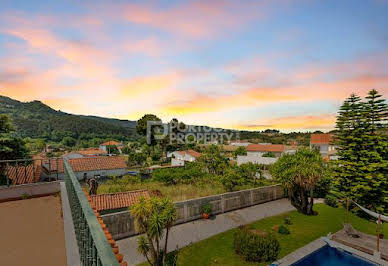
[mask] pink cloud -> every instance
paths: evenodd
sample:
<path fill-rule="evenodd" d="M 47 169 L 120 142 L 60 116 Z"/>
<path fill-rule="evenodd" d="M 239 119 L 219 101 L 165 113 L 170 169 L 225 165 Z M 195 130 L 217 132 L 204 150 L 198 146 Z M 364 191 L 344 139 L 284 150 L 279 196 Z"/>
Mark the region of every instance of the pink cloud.
<path fill-rule="evenodd" d="M 124 7 L 123 16 L 128 21 L 138 24 L 146 25 L 155 28 L 192 38 L 208 37 L 219 32 L 237 28 L 245 24 L 252 19 L 262 19 L 268 11 L 268 1 L 254 2 L 247 2 L 242 5 L 232 1 L 220 1 L 214 0 L 212 1 L 196 1 L 181 3 L 177 6 L 165 8 L 159 8 L 152 6 L 141 4 L 129 4 Z"/>

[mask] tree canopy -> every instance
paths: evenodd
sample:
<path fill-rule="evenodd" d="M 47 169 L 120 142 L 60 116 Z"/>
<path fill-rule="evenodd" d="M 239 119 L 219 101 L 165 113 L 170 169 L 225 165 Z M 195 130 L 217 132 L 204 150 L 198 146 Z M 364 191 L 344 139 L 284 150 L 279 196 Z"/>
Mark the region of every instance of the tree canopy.
<path fill-rule="evenodd" d="M 335 170 L 334 186 L 336 190 L 339 194 L 354 200 L 360 204 L 376 211 L 388 213 L 388 144 L 387 121 L 388 109 L 386 101 L 381 97 L 376 90 L 371 90 L 363 102 L 359 96 L 353 94 L 344 101 L 338 113 L 336 124 L 336 132 L 335 143 L 338 147 L 337 155 L 339 156 Z"/>
<path fill-rule="evenodd" d="M 308 215 L 313 215 L 313 191 L 316 184 L 324 172 L 325 164 L 321 156 L 317 151 L 306 148 L 301 148 L 293 154 L 283 154 L 273 166 L 272 171 L 273 176 L 281 182 L 285 188 L 287 188 L 292 205 L 299 211 Z"/>

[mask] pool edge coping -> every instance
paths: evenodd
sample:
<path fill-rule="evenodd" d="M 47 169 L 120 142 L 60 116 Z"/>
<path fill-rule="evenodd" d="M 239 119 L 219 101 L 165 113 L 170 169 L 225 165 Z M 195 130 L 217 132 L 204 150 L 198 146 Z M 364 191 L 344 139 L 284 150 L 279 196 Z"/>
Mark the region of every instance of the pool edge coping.
<path fill-rule="evenodd" d="M 307 256 L 313 253 L 326 245 L 332 246 L 329 244 L 335 242 L 333 246 L 334 248 L 338 248 L 355 256 L 368 261 L 374 263 L 378 265 L 387 265 L 387 261 L 377 257 L 347 246 L 330 239 L 332 238 L 330 232 L 327 237 L 321 237 L 311 242 L 300 248 L 280 259 L 269 265 L 283 266 L 290 265 L 297 262 Z"/>

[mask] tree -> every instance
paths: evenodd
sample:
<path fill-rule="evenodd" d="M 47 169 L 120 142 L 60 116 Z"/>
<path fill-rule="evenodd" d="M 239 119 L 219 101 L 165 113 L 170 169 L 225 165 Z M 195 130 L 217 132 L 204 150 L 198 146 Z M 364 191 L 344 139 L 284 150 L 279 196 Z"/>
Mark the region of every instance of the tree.
<path fill-rule="evenodd" d="M 214 174 L 220 175 L 223 174 L 228 165 L 227 159 L 223 157 L 221 153 L 221 148 L 218 146 L 213 144 L 208 146 L 207 146 L 202 154 L 199 159 L 200 162 L 204 164 L 204 166 L 209 173 Z"/>
<path fill-rule="evenodd" d="M 135 204 L 130 207 L 131 214 L 135 220 L 135 226 L 138 231 L 145 234 L 145 236 L 140 236 L 137 241 L 138 245 L 138 251 L 145 256 L 149 264 L 154 265 L 152 266 L 166 265 L 167 248 L 169 232 L 177 216 L 175 205 L 168 199 L 164 198 L 164 199 L 153 197 L 149 199 L 141 198 L 138 203 Z M 164 248 L 162 241 L 164 235 Z"/>
<path fill-rule="evenodd" d="M 295 154 L 283 154 L 273 166 L 272 170 L 272 174 L 276 179 L 280 180 L 283 186 L 288 189 L 289 196 L 292 204 L 297 210 L 308 215 L 313 215 L 313 193 L 314 187 L 320 178 L 325 167 L 325 164 L 320 154 L 314 150 L 311 150 L 306 148 L 298 149 Z"/>
<path fill-rule="evenodd" d="M 137 133 L 143 136 L 146 136 L 147 134 L 147 123 L 150 121 L 157 121 L 161 122 L 161 119 L 156 116 L 157 115 L 149 114 L 145 114 L 142 118 L 137 121 L 136 130 Z M 155 138 L 152 136 L 155 134 L 152 134 L 151 137 L 151 143 L 154 144 L 156 143 Z M 153 130 L 158 128 L 157 126 L 156 126 L 151 129 Z M 151 132 L 154 133 L 153 131 Z"/>
<path fill-rule="evenodd" d="M 233 166 L 227 168 L 221 177 L 221 179 L 220 180 L 225 189 L 229 191 L 230 192 L 232 192 L 236 186 L 242 185 L 246 183 L 246 180 L 239 170 L 235 167 L 231 167 Z"/>
<path fill-rule="evenodd" d="M 8 116 L 4 115 L 0 115 L 0 160 L 5 160 L 20 159 L 28 157 L 28 151 L 23 140 L 19 136 L 14 135 L 13 131 L 13 127 L 11 122 Z M 4 173 L 6 165 L 4 164 L 0 164 L 0 185 L 6 184 L 6 178 Z"/>
<path fill-rule="evenodd" d="M 238 169 L 240 173 L 247 181 L 252 182 L 255 184 L 256 184 L 256 179 L 257 179 L 256 175 L 259 174 L 260 178 L 262 177 L 262 171 L 259 167 L 259 165 L 249 162 L 250 163 L 241 164 L 238 168 Z"/>
<path fill-rule="evenodd" d="M 353 94 L 349 98 L 345 100 L 338 113 L 336 124 L 336 144 L 338 148 L 337 154 L 340 158 L 337 162 L 337 166 L 334 171 L 334 185 L 337 193 L 353 200 L 376 211 L 381 211 L 388 212 L 388 204 L 387 206 L 388 192 L 387 168 L 388 160 L 388 146 L 386 130 L 387 126 L 386 122 L 387 116 L 387 105 L 376 90 L 371 90 L 366 98 L 366 101 L 361 101 L 361 98 Z"/>
<path fill-rule="evenodd" d="M 240 146 L 234 151 L 233 155 L 234 153 L 234 158 L 237 158 L 237 156 L 242 155 L 244 156 L 247 155 L 247 152 L 245 147 L 241 146 Z"/>
<path fill-rule="evenodd" d="M 68 137 L 64 137 L 61 142 L 64 146 L 71 147 L 75 146 L 76 142 L 76 139 L 75 139 L 71 137 L 67 136 Z"/>

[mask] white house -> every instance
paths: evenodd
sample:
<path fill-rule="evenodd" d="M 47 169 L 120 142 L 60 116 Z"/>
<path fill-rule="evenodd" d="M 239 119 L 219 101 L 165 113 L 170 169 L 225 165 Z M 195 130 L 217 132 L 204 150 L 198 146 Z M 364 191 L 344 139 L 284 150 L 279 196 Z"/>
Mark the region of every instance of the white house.
<path fill-rule="evenodd" d="M 169 153 L 168 153 L 167 157 L 171 158 L 171 166 L 184 166 L 185 162 L 193 162 L 197 160 L 200 156 L 201 155 L 200 153 L 193 150 L 186 150 L 184 151 L 176 151 Z"/>

